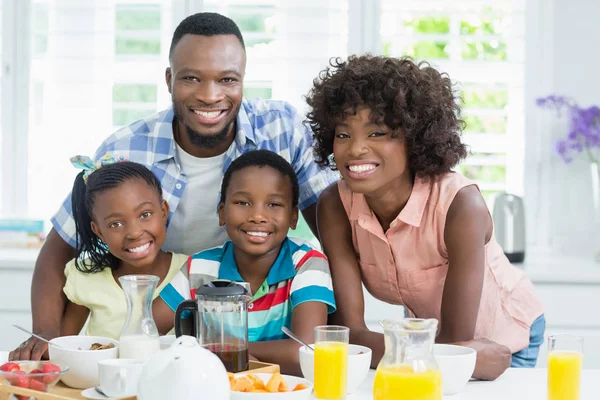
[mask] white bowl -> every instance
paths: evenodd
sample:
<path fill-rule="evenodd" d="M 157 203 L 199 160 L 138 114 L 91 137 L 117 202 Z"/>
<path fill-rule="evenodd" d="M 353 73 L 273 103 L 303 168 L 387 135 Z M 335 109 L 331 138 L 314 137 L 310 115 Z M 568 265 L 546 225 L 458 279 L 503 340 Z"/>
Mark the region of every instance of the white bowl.
<path fill-rule="evenodd" d="M 313 389 L 313 384 L 306 379 L 293 376 L 285 375 L 281 375 L 291 390 L 298 384 L 303 384 L 308 387 L 305 389 L 296 391 L 272 393 L 253 393 L 239 392 L 231 391 L 231 400 L 310 400 Z M 258 373 L 253 375 L 261 379 L 264 382 L 265 386 L 273 374 L 267 373 Z M 234 376 L 239 377 L 244 374 L 237 374 Z"/>
<path fill-rule="evenodd" d="M 440 368 L 442 379 L 443 395 L 449 395 L 458 393 L 466 384 L 470 379 L 474 371 L 476 362 L 476 350 L 467 347 L 454 345 L 442 344 L 435 344 L 433 350 L 434 356 Z"/>
<path fill-rule="evenodd" d="M 119 341 L 105 337 L 91 336 L 63 336 L 51 340 L 50 342 L 62 346 L 62 348 L 49 345 L 49 353 L 50 361 L 59 365 L 69 367 L 69 371 L 61 377 L 64 384 L 70 387 L 80 389 L 84 389 L 99 385 L 98 370 L 97 362 L 102 360 L 118 358 L 118 353 Z M 111 343 L 116 346 L 110 349 L 94 350 L 89 350 L 93 343 L 107 344 Z"/>
<path fill-rule="evenodd" d="M 165 335 L 159 337 L 160 345 L 160 349 L 163 350 L 169 348 L 174 341 L 175 341 L 176 337 L 175 335 Z"/>
<path fill-rule="evenodd" d="M 370 368 L 372 352 L 368 347 L 358 345 L 350 344 L 348 351 L 347 384 L 347 394 L 354 393 L 367 376 Z M 299 356 L 301 369 L 304 377 L 314 383 L 314 353 L 304 346 L 299 348 Z"/>

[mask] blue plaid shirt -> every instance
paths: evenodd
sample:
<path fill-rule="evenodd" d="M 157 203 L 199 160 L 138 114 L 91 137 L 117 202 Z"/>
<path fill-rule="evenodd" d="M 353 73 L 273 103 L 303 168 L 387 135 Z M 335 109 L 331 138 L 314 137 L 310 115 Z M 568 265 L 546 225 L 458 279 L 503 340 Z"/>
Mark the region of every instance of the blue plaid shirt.
<path fill-rule="evenodd" d="M 325 188 L 338 179 L 337 174 L 327 169 L 321 170 L 314 161 L 312 147 L 312 133 L 296 110 L 286 102 L 257 99 L 253 100 L 243 99 L 237 118 L 237 131 L 234 141 L 227 151 L 223 172 L 228 168 L 232 160 L 251 150 L 264 149 L 278 153 L 292 165 L 298 177 L 300 188 L 300 197 L 299 208 L 303 209 L 315 203 L 319 195 Z M 95 161 L 107 153 L 126 157 L 130 161 L 146 165 L 161 181 L 164 199 L 168 201 L 170 208 L 169 222 L 178 206 L 187 183 L 187 178 L 175 157 L 176 149 L 172 127 L 174 115 L 173 108 L 165 110 L 133 123 L 117 131 L 102 143 L 95 155 Z M 54 228 L 66 242 L 75 247 L 75 225 L 72 217 L 71 194 L 69 194 L 56 214 L 51 220 Z"/>

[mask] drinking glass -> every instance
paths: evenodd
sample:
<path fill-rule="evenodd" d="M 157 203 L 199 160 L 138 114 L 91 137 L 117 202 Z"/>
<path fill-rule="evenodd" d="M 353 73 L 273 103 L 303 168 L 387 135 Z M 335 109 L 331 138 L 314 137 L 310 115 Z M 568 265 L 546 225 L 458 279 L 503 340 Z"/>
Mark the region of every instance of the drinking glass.
<path fill-rule="evenodd" d="M 314 359 L 314 390 L 316 399 L 327 400 L 341 400 L 346 398 L 346 385 L 348 356 L 349 328 L 343 326 L 327 325 L 315 327 L 314 336 L 315 341 L 314 346 L 315 350 Z"/>
<path fill-rule="evenodd" d="M 551 335 L 548 339 L 548 400 L 579 400 L 583 349 L 583 337 L 576 335 L 563 334 L 559 335 Z"/>

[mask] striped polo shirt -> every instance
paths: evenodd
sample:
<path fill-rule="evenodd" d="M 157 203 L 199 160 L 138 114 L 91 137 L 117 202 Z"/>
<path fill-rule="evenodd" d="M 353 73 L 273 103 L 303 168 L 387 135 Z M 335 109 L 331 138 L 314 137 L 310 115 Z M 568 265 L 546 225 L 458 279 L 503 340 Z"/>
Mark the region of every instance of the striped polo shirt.
<path fill-rule="evenodd" d="M 281 249 L 265 280 L 253 296 L 248 308 L 248 338 L 250 342 L 277 340 L 286 338 L 280 329 L 284 326 L 290 328 L 293 309 L 298 305 L 306 302 L 315 301 L 325 303 L 328 307 L 328 313 L 335 312 L 335 303 L 328 261 L 322 253 L 310 247 L 307 241 L 288 237 L 282 244 Z M 223 279 L 240 282 L 244 281 L 238 271 L 234 256 L 232 241 L 228 241 L 222 246 L 202 251 L 190 257 L 181 270 L 161 292 L 160 296 L 171 309 L 175 311 L 177 307 L 183 300 L 193 298 L 198 287 L 216 279 Z"/>

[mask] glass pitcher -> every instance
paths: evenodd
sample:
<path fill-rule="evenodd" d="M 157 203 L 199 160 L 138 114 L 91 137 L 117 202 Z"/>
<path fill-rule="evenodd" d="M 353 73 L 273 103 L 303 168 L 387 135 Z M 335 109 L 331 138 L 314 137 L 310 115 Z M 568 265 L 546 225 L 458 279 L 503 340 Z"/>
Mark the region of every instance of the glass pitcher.
<path fill-rule="evenodd" d="M 229 372 L 238 372 L 248 369 L 248 305 L 251 299 L 246 283 L 221 280 L 217 280 L 204 285 L 198 288 L 195 293 L 195 299 L 182 302 L 177 308 L 175 318 L 175 330 L 177 338 L 183 334 L 183 321 L 187 319 L 182 316 L 184 311 L 192 311 L 192 331 L 191 335 L 196 337 L 200 345 L 217 355 L 221 360 Z"/>
<path fill-rule="evenodd" d="M 385 353 L 378 366 L 376 373 L 373 392 L 374 400 L 389 400 L 402 398 L 404 400 L 442 400 L 442 384 L 441 373 L 433 355 L 433 347 L 438 323 L 437 319 L 424 319 L 408 318 L 400 321 L 384 321 Z"/>
<path fill-rule="evenodd" d="M 126 275 L 118 278 L 125 295 L 127 303 L 127 317 L 120 336 L 119 353 L 119 358 L 125 358 L 141 360 L 147 360 L 156 352 L 160 350 L 159 334 L 154 320 L 152 314 L 152 305 L 153 295 L 159 281 L 158 276 L 148 275 Z"/>

